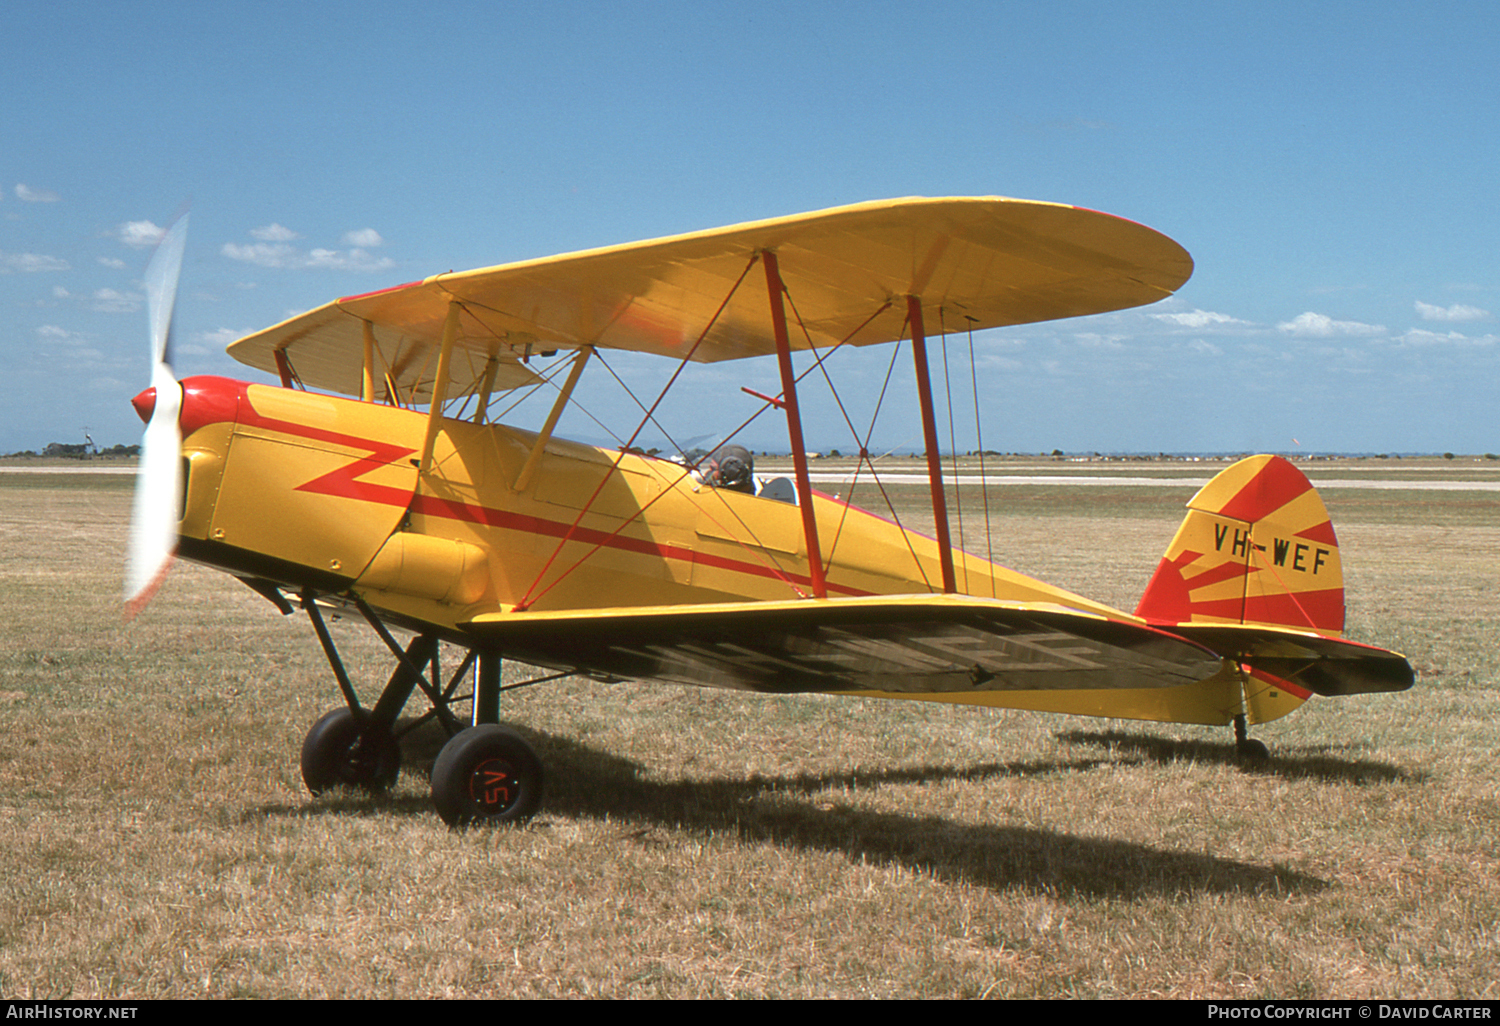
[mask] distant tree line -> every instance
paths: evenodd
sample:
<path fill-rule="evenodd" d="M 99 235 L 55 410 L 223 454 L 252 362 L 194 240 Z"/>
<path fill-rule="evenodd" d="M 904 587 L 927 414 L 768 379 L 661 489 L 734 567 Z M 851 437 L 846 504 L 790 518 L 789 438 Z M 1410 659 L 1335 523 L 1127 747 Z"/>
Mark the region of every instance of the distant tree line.
<path fill-rule="evenodd" d="M 123 445 L 118 444 L 108 448 L 101 448 L 85 443 L 62 443 L 54 442 L 49 444 L 40 452 L 28 450 L 5 454 L 9 457 L 29 458 L 48 457 L 58 457 L 76 459 L 89 459 L 99 457 L 139 457 L 141 444 Z"/>

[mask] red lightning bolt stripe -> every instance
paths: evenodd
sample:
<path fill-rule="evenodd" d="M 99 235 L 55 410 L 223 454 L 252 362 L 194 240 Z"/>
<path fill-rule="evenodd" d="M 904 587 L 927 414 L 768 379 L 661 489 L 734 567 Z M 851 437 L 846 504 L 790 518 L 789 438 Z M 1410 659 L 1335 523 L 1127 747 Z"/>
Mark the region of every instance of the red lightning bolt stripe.
<path fill-rule="evenodd" d="M 561 539 L 568 534 L 571 524 L 502 509 L 419 494 L 406 489 L 360 480 L 367 474 L 399 462 L 414 453 L 416 449 L 265 416 L 252 406 L 245 383 L 222 378 L 199 377 L 183 381 L 186 388 L 191 381 L 198 401 L 191 404 L 196 413 L 190 427 L 184 422 L 184 436 L 212 423 L 228 422 L 363 451 L 344 465 L 298 486 L 296 490 L 392 506 L 409 507 L 416 513 Z M 617 534 L 581 527 L 573 532 L 573 541 L 656 557 L 681 561 L 757 577 L 782 578 L 804 585 L 811 584 L 809 575 L 788 573 L 767 566 Z M 849 595 L 872 594 L 861 589 L 830 584 L 830 590 Z"/>

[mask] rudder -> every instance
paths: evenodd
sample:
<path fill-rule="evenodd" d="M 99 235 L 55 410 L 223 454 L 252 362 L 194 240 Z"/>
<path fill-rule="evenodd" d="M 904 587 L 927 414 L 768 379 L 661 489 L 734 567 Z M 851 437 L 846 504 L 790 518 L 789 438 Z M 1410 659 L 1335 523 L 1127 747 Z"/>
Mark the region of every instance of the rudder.
<path fill-rule="evenodd" d="M 1343 579 L 1337 539 L 1324 504 L 1305 475 L 1283 457 L 1259 454 L 1239 461 L 1219 473 L 1188 502 L 1189 511 L 1153 575 L 1135 612 L 1153 625 L 1239 624 L 1279 626 L 1341 636 L 1345 617 Z"/>

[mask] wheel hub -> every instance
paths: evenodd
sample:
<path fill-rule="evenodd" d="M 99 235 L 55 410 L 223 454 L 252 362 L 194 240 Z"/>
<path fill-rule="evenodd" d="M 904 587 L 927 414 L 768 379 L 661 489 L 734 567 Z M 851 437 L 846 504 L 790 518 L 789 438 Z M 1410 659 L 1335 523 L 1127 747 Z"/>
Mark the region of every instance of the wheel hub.
<path fill-rule="evenodd" d="M 508 808 L 519 797 L 520 781 L 508 759 L 493 757 L 476 764 L 470 778 L 470 796 L 478 808 L 486 815 L 496 815 Z"/>

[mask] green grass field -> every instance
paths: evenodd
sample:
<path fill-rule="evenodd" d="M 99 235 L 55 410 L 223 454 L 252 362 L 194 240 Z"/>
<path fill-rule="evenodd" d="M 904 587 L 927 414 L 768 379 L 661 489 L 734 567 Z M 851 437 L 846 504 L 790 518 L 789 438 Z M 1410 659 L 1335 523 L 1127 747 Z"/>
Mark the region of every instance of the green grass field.
<path fill-rule="evenodd" d="M 1404 695 L 1318 701 L 1255 732 L 1276 757 L 1262 772 L 1237 767 L 1230 731 L 835 698 L 763 698 L 677 688 L 567 681 L 507 694 L 502 714 L 532 739 L 550 769 L 545 811 L 526 828 L 448 832 L 430 808 L 425 774 L 442 738 L 420 735 L 407 745 L 401 782 L 389 798 L 307 796 L 296 762 L 306 728 L 340 698 L 310 628 L 222 574 L 180 564 L 151 608 L 129 627 L 121 623 L 119 594 L 130 477 L 1 474 L 0 487 L 0 841 L 0 995 L 11 998 L 158 997 L 1500 997 L 1500 794 L 1496 782 L 1497 658 L 1491 613 L 1500 540 L 1495 492 L 1325 491 L 1344 548 L 1351 636 L 1406 651 L 1420 675 Z M 1015 486 L 990 496 L 998 561 L 1131 609 L 1193 488 Z M 372 696 L 389 670 L 384 652 L 361 624 L 333 625 L 364 693 Z M 902 489 L 900 503 L 920 504 L 921 488 Z"/>

